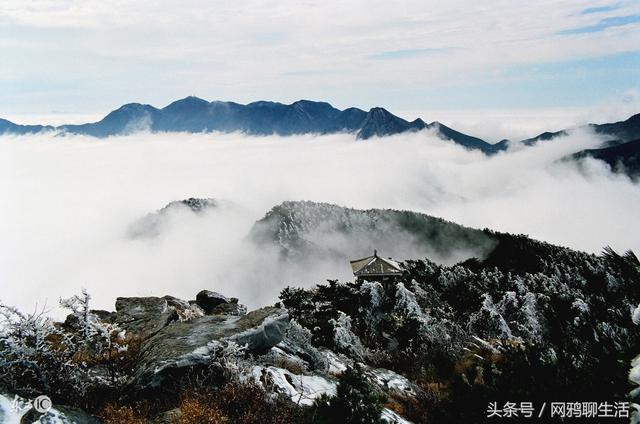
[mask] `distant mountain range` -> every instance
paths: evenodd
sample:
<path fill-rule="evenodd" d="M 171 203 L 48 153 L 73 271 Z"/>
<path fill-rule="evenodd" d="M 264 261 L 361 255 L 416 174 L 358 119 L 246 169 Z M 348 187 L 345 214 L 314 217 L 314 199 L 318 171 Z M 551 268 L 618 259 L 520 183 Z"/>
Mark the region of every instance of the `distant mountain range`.
<path fill-rule="evenodd" d="M 276 102 L 258 101 L 244 105 L 239 103 L 218 101 L 210 102 L 192 96 L 176 101 L 161 109 L 145 104 L 133 103 L 127 104 L 111 112 L 98 122 L 75 125 L 50 126 L 46 125 L 20 125 L 0 118 L 0 134 L 31 134 L 47 131 L 94 136 L 99 138 L 130 134 L 144 130 L 155 132 L 240 132 L 252 135 L 281 135 L 353 133 L 359 140 L 430 129 L 444 139 L 450 140 L 468 149 L 477 150 L 490 155 L 506 150 L 511 141 L 505 140 L 492 144 L 484 140 L 460 132 L 436 121 L 428 123 L 419 118 L 413 121 L 407 121 L 380 107 L 373 107 L 368 112 L 354 107 L 340 110 L 325 102 L 301 100 L 288 105 Z M 607 161 L 614 170 L 628 170 L 627 163 L 634 164 L 638 155 L 638 142 L 605 154 L 600 150 L 640 140 L 640 113 L 624 121 L 612 123 L 585 125 L 605 139 L 601 149 L 587 150 L 571 155 L 571 160 L 592 157 Z M 570 128 L 554 132 L 545 132 L 534 137 L 520 141 L 523 145 L 530 146 L 568 134 Z"/>
<path fill-rule="evenodd" d="M 260 101 L 244 105 L 232 102 L 215 101 L 211 102 L 195 97 L 189 97 L 176 101 L 161 109 L 148 105 L 136 103 L 127 104 L 113 111 L 98 122 L 76 125 L 47 126 L 43 125 L 20 125 L 0 118 L 0 134 L 30 134 L 46 131 L 59 131 L 65 133 L 87 135 L 102 138 L 112 136 L 129 134 L 142 130 L 149 130 L 153 132 L 207 132 L 211 131 L 230 132 L 237 131 L 253 135 L 276 135 L 354 133 L 359 140 L 427 129 L 433 129 L 442 137 L 470 149 L 476 149 L 490 155 L 504 149 L 506 145 L 496 146 L 479 138 L 464 134 L 437 122 L 427 123 L 420 118 L 410 122 L 392 114 L 384 108 L 376 107 L 367 112 L 358 108 L 338 109 L 325 102 L 301 100 L 288 105 L 276 102 Z"/>

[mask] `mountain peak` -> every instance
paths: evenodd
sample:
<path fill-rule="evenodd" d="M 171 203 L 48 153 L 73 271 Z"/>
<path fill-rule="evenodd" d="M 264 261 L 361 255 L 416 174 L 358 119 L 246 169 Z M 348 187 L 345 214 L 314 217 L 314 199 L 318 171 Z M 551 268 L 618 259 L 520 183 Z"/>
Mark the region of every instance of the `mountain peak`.
<path fill-rule="evenodd" d="M 208 107 L 210 103 L 203 99 L 193 96 L 189 96 L 182 99 L 177 100 L 173 102 L 166 106 L 163 110 L 167 110 L 189 108 L 197 107 L 199 108 Z"/>
<path fill-rule="evenodd" d="M 369 110 L 368 114 L 369 114 L 375 117 L 383 117 L 387 118 L 391 117 L 395 117 L 395 115 L 391 114 L 389 111 L 382 107 L 374 107 Z"/>
<path fill-rule="evenodd" d="M 117 123 L 117 125 L 124 125 L 130 120 L 139 119 L 154 113 L 159 110 L 149 104 L 132 103 L 128 103 L 111 112 L 100 121 L 101 122 Z"/>
<path fill-rule="evenodd" d="M 123 105 L 119 108 L 112 112 L 111 113 L 119 111 L 129 111 L 150 110 L 157 110 L 156 108 L 148 104 L 134 103 L 128 103 Z"/>
<path fill-rule="evenodd" d="M 401 118 L 394 115 L 385 109 L 380 107 L 374 107 L 369 110 L 360 130 L 358 131 L 357 136 L 360 139 L 367 139 L 373 137 L 379 137 L 401 133 L 407 131 L 416 131 L 424 128 L 424 126 L 415 122 L 411 123 Z"/>
<path fill-rule="evenodd" d="M 333 107 L 330 103 L 326 102 L 318 101 L 314 101 L 305 99 L 301 99 L 292 103 L 290 106 L 298 105 L 305 106 L 314 106 L 329 107 L 333 108 Z"/>

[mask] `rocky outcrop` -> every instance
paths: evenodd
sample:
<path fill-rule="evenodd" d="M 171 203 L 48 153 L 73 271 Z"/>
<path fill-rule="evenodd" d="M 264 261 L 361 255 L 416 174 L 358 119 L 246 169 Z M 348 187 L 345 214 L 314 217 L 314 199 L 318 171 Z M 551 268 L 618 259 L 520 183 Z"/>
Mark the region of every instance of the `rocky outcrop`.
<path fill-rule="evenodd" d="M 216 351 L 220 350 L 223 342 L 233 341 L 250 351 L 259 352 L 266 350 L 280 342 L 288 324 L 288 315 L 281 308 L 267 307 L 249 313 L 241 317 L 221 315 L 204 316 L 188 321 L 177 321 L 168 325 L 144 342 L 141 347 L 141 354 L 132 383 L 140 389 L 159 387 L 166 377 L 176 378 L 184 369 L 205 365 L 215 358 Z"/>
<path fill-rule="evenodd" d="M 123 297 L 117 298 L 114 312 L 102 311 L 91 311 L 89 319 L 94 328 L 108 329 L 119 342 L 115 346 L 118 354 L 116 367 L 123 367 L 122 373 L 110 374 L 101 364 L 87 363 L 81 372 L 94 389 L 109 389 L 117 383 L 119 393 L 125 393 L 126 402 L 153 399 L 170 399 L 197 385 L 215 388 L 221 387 L 231 381 L 256 383 L 268 393 L 301 406 L 309 406 L 322 395 L 335 396 L 338 385 L 338 377 L 354 360 L 328 350 L 321 350 L 313 346 L 311 332 L 296 322 L 291 322 L 287 310 L 274 306 L 264 307 L 241 315 L 237 315 L 238 300 L 212 291 L 202 290 L 195 300 L 184 300 L 172 296 L 156 297 Z M 26 409 L 19 414 L 13 414 L 11 422 L 46 422 L 54 424 L 86 423 L 99 424 L 100 420 L 78 409 L 57 405 L 44 415 Z M 368 379 L 381 390 L 397 397 L 417 398 L 422 395 L 419 388 L 413 385 L 405 378 L 388 370 L 371 368 L 363 364 Z M 176 422 L 181 413 L 174 403 L 168 403 L 166 411 L 154 410 L 155 415 L 146 417 L 151 424 L 165 424 Z M 4 422 L 11 405 L 11 397 L 0 392 L 0 423 Z M 63 327 L 70 335 L 78 326 L 78 314 L 69 316 Z M 395 418 L 392 411 L 387 411 L 388 422 L 405 422 Z"/>
<path fill-rule="evenodd" d="M 267 350 L 281 342 L 288 325 L 288 315 L 282 308 L 266 307 L 241 315 L 242 308 L 237 299 L 226 297 L 218 293 L 205 290 L 199 293 L 196 301 L 186 301 L 171 296 L 118 298 L 116 302 L 116 312 L 110 316 L 110 321 L 117 324 L 129 334 L 133 334 L 141 339 L 139 355 L 135 370 L 129 384 L 136 390 L 159 387 L 166 377 L 174 378 L 189 368 L 205 365 L 214 358 L 221 345 L 232 342 L 251 352 L 262 352 Z"/>
<path fill-rule="evenodd" d="M 169 307 L 167 299 L 156 297 L 119 297 L 116 301 L 116 311 L 112 319 L 112 321 L 128 332 L 133 333 L 140 338 L 146 339 L 153 335 L 172 322 L 178 320 L 178 315 L 175 309 Z"/>
<path fill-rule="evenodd" d="M 203 290 L 197 294 L 195 303 L 208 315 L 215 314 L 242 315 L 246 312 L 246 308 L 242 305 L 238 305 L 238 298 L 229 298 L 219 293 L 207 290 Z"/>

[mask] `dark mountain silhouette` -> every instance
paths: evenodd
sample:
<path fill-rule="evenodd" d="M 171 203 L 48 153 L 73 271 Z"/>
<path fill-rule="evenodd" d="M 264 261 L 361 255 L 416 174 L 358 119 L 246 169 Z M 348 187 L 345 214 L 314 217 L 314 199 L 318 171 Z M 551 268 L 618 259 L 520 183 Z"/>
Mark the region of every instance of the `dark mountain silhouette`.
<path fill-rule="evenodd" d="M 640 179 L 640 114 L 636 114 L 626 120 L 613 123 L 597 124 L 589 124 L 583 127 L 591 130 L 602 137 L 604 141 L 595 149 L 586 149 L 564 157 L 562 161 L 579 161 L 587 157 L 601 160 L 608 164 L 613 172 L 626 174 L 634 180 Z M 569 129 L 555 132 L 546 132 L 532 138 L 520 142 L 531 147 L 541 141 L 548 141 L 560 136 L 568 135 Z M 501 142 L 493 146 L 497 147 L 504 142 Z"/>
<path fill-rule="evenodd" d="M 640 180 L 640 139 L 598 149 L 590 149 L 581 151 L 571 155 L 568 159 L 580 160 L 589 157 L 601 160 L 607 163 L 610 167 L 612 171 L 626 174 L 634 180 Z"/>
<path fill-rule="evenodd" d="M 443 137 L 447 139 L 455 140 L 457 144 L 462 145 L 470 149 L 477 149 L 489 154 L 493 154 L 506 149 L 507 145 L 503 143 L 490 144 L 487 146 L 487 142 L 481 139 L 461 133 L 436 121 L 436 122 L 429 124 L 429 128 L 436 128 L 439 134 Z"/>
<path fill-rule="evenodd" d="M 427 129 L 432 129 L 444 139 L 448 139 L 469 149 L 476 149 L 488 154 L 496 153 L 504 147 L 497 147 L 483 140 L 456 131 L 437 122 L 427 124 L 421 119 L 407 121 L 380 107 L 372 108 L 369 112 L 356 108 L 340 110 L 325 102 L 301 100 L 288 105 L 276 102 L 260 101 L 244 105 L 232 102 L 215 101 L 211 102 L 192 96 L 174 102 L 161 109 L 146 104 L 132 103 L 124 105 L 97 122 L 78 125 L 62 125 L 58 127 L 20 125 L 0 119 L 0 133 L 18 134 L 35 133 L 42 131 L 59 131 L 65 133 L 86 135 L 102 138 L 117 135 L 124 135 L 143 130 L 155 132 L 208 132 L 212 131 L 231 132 L 237 131 L 252 135 L 263 135 L 328 134 L 344 132 L 356 134 L 359 140 Z"/>
<path fill-rule="evenodd" d="M 19 125 L 12 122 L 4 119 L 0 119 L 0 134 L 8 133 L 15 134 L 30 134 L 37 133 L 44 130 L 50 130 L 54 128 L 50 126 L 36 125 Z"/>
<path fill-rule="evenodd" d="M 593 125 L 595 131 L 610 138 L 608 145 L 622 144 L 627 142 L 640 139 L 640 114 L 636 114 L 624 121 L 620 121 L 615 123 L 602 124 L 598 125 Z"/>
<path fill-rule="evenodd" d="M 134 103 L 125 105 L 110 113 L 99 122 L 75 125 L 63 125 L 56 128 L 66 132 L 76 134 L 88 135 L 96 137 L 106 137 L 114 135 L 127 134 L 133 133 L 140 129 L 144 129 L 144 125 L 153 121 L 158 116 L 159 110 L 149 105 L 145 105 Z"/>
<path fill-rule="evenodd" d="M 536 136 L 532 138 L 526 139 L 521 141 L 521 143 L 528 146 L 532 146 L 536 144 L 540 141 L 547 141 L 560 136 L 564 136 L 568 134 L 566 130 L 560 130 L 562 131 L 550 132 L 545 132 Z"/>
<path fill-rule="evenodd" d="M 0 134 L 31 134 L 47 131 L 55 131 L 63 133 L 87 135 L 100 138 L 129 134 L 144 130 L 154 132 L 240 132 L 251 135 L 283 135 L 353 133 L 360 140 L 428 129 L 433 131 L 443 139 L 452 141 L 468 149 L 477 150 L 490 155 L 506 150 L 510 142 L 506 139 L 494 144 L 458 131 L 438 122 L 427 123 L 419 118 L 413 121 L 407 121 L 380 107 L 374 107 L 367 112 L 354 107 L 340 110 L 325 102 L 300 100 L 288 105 L 276 102 L 258 101 L 244 105 L 232 102 L 216 101 L 211 102 L 192 96 L 176 101 L 161 109 L 145 104 L 134 103 L 126 104 L 111 112 L 98 122 L 75 125 L 48 126 L 38 125 L 20 125 L 0 118 Z M 583 126 L 604 137 L 603 149 L 640 139 L 640 113 L 624 121 L 601 124 L 590 124 Z M 531 147 L 541 141 L 548 141 L 568 134 L 570 130 L 563 130 L 543 133 L 519 142 Z"/>
<path fill-rule="evenodd" d="M 626 120 L 613 123 L 597 124 L 587 124 L 581 128 L 591 128 L 594 132 L 607 138 L 604 147 L 616 145 L 639 139 L 640 139 L 640 114 L 636 114 Z M 554 132 L 545 132 L 535 137 L 523 140 L 520 142 L 526 145 L 530 146 L 534 145 L 540 141 L 546 141 L 569 134 L 567 129 Z"/>
<path fill-rule="evenodd" d="M 408 131 L 417 131 L 426 128 L 426 124 L 421 120 L 417 120 L 409 122 L 392 114 L 388 111 L 382 108 L 377 107 L 371 109 L 367 114 L 358 133 L 358 138 L 365 139 L 376 136 L 379 137 L 387 135 L 396 134 Z"/>

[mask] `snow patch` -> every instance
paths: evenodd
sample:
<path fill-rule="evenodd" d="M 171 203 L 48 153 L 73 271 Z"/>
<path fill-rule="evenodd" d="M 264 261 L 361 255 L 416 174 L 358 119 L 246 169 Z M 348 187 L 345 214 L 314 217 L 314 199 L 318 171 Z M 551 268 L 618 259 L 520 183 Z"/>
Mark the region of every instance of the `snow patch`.
<path fill-rule="evenodd" d="M 387 408 L 384 408 L 381 414 L 381 419 L 386 422 L 388 423 L 399 424 L 411 424 L 413 423 L 405 419 L 393 411 Z"/>
<path fill-rule="evenodd" d="M 380 368 L 378 369 L 371 369 L 369 373 L 372 378 L 378 386 L 382 387 L 394 392 L 407 395 L 416 396 L 416 392 L 413 390 L 413 386 L 408 379 L 390 370 Z"/>
<path fill-rule="evenodd" d="M 256 383 L 260 384 L 268 391 L 272 390 L 287 396 L 294 402 L 301 405 L 308 406 L 312 405 L 316 399 L 325 394 L 332 396 L 336 395 L 337 387 L 337 383 L 316 375 L 300 375 L 294 374 L 284 369 L 271 366 L 266 367 L 260 366 L 255 366 L 251 368 L 250 376 Z"/>
<path fill-rule="evenodd" d="M 1 394 L 0 395 L 0 422 L 4 424 L 20 424 L 22 416 L 28 412 L 28 409 L 22 410 L 14 408 L 13 400 Z"/>
<path fill-rule="evenodd" d="M 632 315 L 632 320 L 634 324 L 639 325 L 640 325 L 640 303 L 633 312 Z"/>
<path fill-rule="evenodd" d="M 331 351 L 328 350 L 323 352 L 326 358 L 328 364 L 328 368 L 327 372 L 330 374 L 337 375 L 341 374 L 348 369 L 345 363 L 338 355 Z"/>

